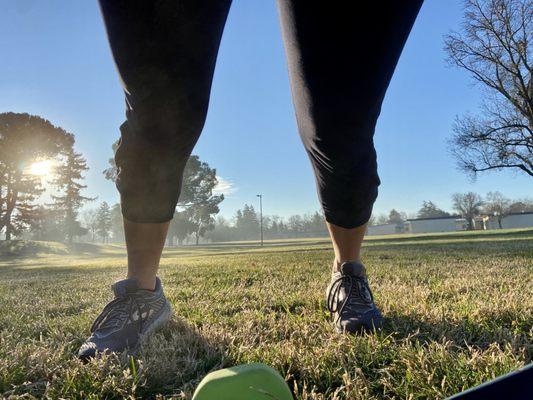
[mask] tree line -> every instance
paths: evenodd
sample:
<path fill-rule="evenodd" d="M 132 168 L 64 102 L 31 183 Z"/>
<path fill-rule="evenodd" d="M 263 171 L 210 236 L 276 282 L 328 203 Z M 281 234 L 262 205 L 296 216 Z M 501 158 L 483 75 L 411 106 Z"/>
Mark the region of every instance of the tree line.
<path fill-rule="evenodd" d="M 466 218 L 468 229 L 474 229 L 474 218 L 480 215 L 489 215 L 496 218 L 501 229 L 503 218 L 512 213 L 518 213 L 533 212 L 533 199 L 510 199 L 497 191 L 492 191 L 483 196 L 473 192 L 463 193 L 456 193 L 452 195 L 452 210 L 446 211 L 430 200 L 424 201 L 417 212 L 409 214 L 395 209 L 383 214 L 372 215 L 368 225 L 393 224 L 403 227 L 407 219 L 451 217 Z M 276 239 L 314 237 L 328 236 L 328 232 L 323 215 L 319 211 L 302 215 L 298 214 L 285 218 L 275 215 L 269 215 L 263 216 L 263 230 L 265 239 Z M 237 210 L 233 217 L 229 219 L 218 216 L 211 230 L 205 235 L 205 240 L 213 242 L 219 242 L 245 240 L 258 240 L 260 235 L 260 216 L 252 205 L 246 205 L 241 209 Z M 183 237 L 179 243 L 183 243 L 187 238 Z"/>
<path fill-rule="evenodd" d="M 284 218 L 277 215 L 263 215 L 263 231 L 265 239 L 278 239 L 327 236 L 327 230 L 323 216 L 320 212 L 316 212 L 301 215 L 297 214 Z M 245 204 L 243 208 L 236 211 L 232 219 L 227 219 L 221 216 L 217 218 L 212 230 L 207 233 L 206 239 L 213 242 L 237 241 L 242 240 L 258 240 L 260 236 L 260 216 L 256 211 L 252 205 Z"/>
<path fill-rule="evenodd" d="M 498 191 L 486 193 L 485 197 L 473 192 L 463 193 L 454 193 L 452 196 L 452 212 L 445 211 L 439 207 L 432 201 L 423 201 L 422 205 L 416 214 L 412 215 L 408 215 L 404 212 L 393 209 L 387 214 L 373 215 L 368 225 L 392 224 L 403 225 L 407 219 L 426 218 L 438 218 L 452 216 L 460 217 L 466 219 L 468 230 L 474 230 L 474 218 L 481 215 L 488 215 L 496 218 L 500 229 L 502 228 L 502 221 L 508 214 L 533 212 L 533 199 L 517 199 L 513 200 L 508 198 Z"/>
<path fill-rule="evenodd" d="M 457 217 L 465 218 L 469 229 L 474 229 L 473 219 L 480 215 L 494 216 L 502 228 L 502 219 L 509 214 L 518 213 L 533 212 L 533 199 L 509 199 L 499 192 L 495 191 L 482 196 L 473 192 L 452 194 L 452 211 L 446 211 L 430 200 L 424 201 L 416 213 L 408 213 L 392 209 L 387 213 L 372 215 L 368 225 L 392 224 L 403 226 L 408 219 L 425 218 Z M 258 240 L 260 236 L 260 216 L 253 205 L 245 204 L 242 209 L 237 210 L 232 218 L 226 218 L 222 216 L 214 217 L 198 231 L 199 226 L 187 211 L 177 212 L 170 226 L 167 245 L 171 246 L 204 242 L 220 242 Z M 263 231 L 265 239 L 278 239 L 316 237 L 323 237 L 329 235 L 322 213 L 317 211 L 313 213 L 297 214 L 284 218 L 277 215 L 263 215 Z M 119 204 L 109 205 L 103 201 L 100 206 L 82 212 L 82 224 L 88 231 L 80 240 L 106 243 L 110 242 L 119 243 L 124 242 L 122 218 Z"/>
<path fill-rule="evenodd" d="M 81 207 L 97 198 L 85 196 L 84 174 L 88 169 L 85 158 L 74 149 L 75 140 L 74 135 L 40 117 L 27 114 L 3 113 L 0 117 L 0 229 L 6 240 L 16 237 L 44 240 L 73 242 L 74 238 L 78 240 L 107 243 L 124 241 L 122 218 L 119 204 L 108 205 L 105 201 L 80 213 Z M 168 244 L 198 243 L 202 240 L 212 242 L 243 240 L 258 240 L 260 233 L 260 217 L 252 205 L 246 204 L 229 219 L 217 215 L 224 196 L 216 193 L 217 179 L 216 170 L 193 154 L 188 161 L 184 173 L 182 191 L 168 234 Z M 408 218 L 432 218 L 456 215 L 467 219 L 469 229 L 474 229 L 473 219 L 478 215 L 487 214 L 496 217 L 500 226 L 503 218 L 510 213 L 533 212 L 533 201 L 529 199 L 512 200 L 497 192 L 491 192 L 483 197 L 473 192 L 452 195 L 453 211 L 447 212 L 431 201 L 424 201 L 417 213 L 411 215 L 393 208 L 388 214 L 372 215 L 369 225 L 386 224 L 403 225 Z M 285 218 L 275 215 L 263 215 L 263 231 L 265 239 L 273 239 L 326 236 L 327 230 L 322 213 L 315 212 L 302 215 L 297 214 Z M 46 189 L 39 168 L 44 168 L 45 161 L 53 165 L 53 171 L 45 176 L 49 177 L 48 185 L 55 190 L 50 196 L 50 202 L 44 203 L 41 198 Z M 110 167 L 103 171 L 106 178 L 114 181 L 117 177 L 117 170 L 114 159 L 110 159 Z M 113 145 L 113 151 L 118 147 L 118 142 Z"/>

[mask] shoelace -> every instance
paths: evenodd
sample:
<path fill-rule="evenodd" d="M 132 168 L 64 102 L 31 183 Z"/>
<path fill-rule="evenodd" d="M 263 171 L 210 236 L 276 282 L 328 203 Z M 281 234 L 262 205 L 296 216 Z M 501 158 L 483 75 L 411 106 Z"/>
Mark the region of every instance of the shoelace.
<path fill-rule="evenodd" d="M 348 307 L 353 300 L 352 293 L 355 287 L 359 298 L 360 298 L 366 303 L 371 303 L 373 300 L 373 296 L 364 278 L 356 277 L 349 275 L 342 274 L 339 278 L 335 279 L 332 283 L 328 294 L 327 303 L 328 309 L 332 315 L 337 313 L 337 321 L 340 317 L 348 304 Z M 347 286 L 346 295 L 342 303 L 339 308 L 339 303 L 337 300 L 341 290 L 346 284 Z M 364 287 L 368 292 L 370 296 L 370 302 L 363 295 L 361 288 Z"/>
<path fill-rule="evenodd" d="M 91 326 L 91 332 L 95 332 L 97 330 L 103 329 L 111 327 L 116 327 L 131 315 L 132 309 L 135 305 L 139 314 L 139 332 L 141 332 L 143 323 L 141 309 L 138 300 L 132 295 L 128 295 L 116 298 L 107 304 Z"/>

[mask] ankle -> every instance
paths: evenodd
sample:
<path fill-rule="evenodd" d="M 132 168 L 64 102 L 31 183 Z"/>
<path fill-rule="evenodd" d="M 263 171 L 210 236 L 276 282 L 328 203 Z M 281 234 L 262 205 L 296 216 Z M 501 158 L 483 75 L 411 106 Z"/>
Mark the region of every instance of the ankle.
<path fill-rule="evenodd" d="M 147 290 L 151 290 L 151 291 L 155 290 L 156 286 L 156 276 L 154 275 L 147 276 L 145 275 L 140 275 L 128 273 L 127 278 L 130 279 L 135 279 L 137 280 L 139 289 Z"/>
<path fill-rule="evenodd" d="M 332 273 L 339 272 L 341 269 L 342 264 L 346 262 L 357 263 L 361 264 L 361 258 L 359 257 L 357 257 L 353 259 L 347 259 L 341 258 L 340 260 L 336 258 L 333 260 Z"/>

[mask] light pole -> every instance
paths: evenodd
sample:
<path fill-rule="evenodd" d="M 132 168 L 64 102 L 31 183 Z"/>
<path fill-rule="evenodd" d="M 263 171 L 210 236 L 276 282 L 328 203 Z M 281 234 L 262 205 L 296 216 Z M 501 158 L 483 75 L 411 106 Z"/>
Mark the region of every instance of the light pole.
<path fill-rule="evenodd" d="M 263 195 L 261 194 L 259 194 L 255 196 L 258 197 L 259 197 L 260 203 L 260 232 L 261 246 L 263 246 L 263 222 L 262 203 L 262 199 Z"/>

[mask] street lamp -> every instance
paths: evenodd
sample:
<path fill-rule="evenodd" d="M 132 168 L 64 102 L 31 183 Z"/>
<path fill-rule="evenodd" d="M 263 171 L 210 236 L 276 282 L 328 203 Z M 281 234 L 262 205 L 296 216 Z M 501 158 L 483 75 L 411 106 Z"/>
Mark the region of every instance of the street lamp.
<path fill-rule="evenodd" d="M 260 232 L 261 246 L 263 246 L 263 222 L 262 203 L 262 199 L 263 195 L 261 194 L 257 194 L 256 197 L 259 197 L 260 203 Z"/>

